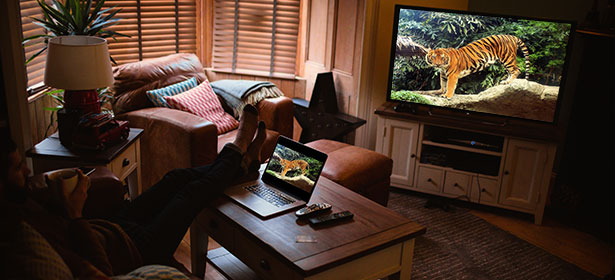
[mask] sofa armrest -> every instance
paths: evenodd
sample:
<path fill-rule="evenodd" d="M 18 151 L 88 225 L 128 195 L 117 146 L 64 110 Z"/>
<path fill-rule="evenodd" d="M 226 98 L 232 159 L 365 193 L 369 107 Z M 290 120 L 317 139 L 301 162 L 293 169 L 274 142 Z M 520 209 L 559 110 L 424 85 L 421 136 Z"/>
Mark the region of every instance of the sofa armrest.
<path fill-rule="evenodd" d="M 270 98 L 265 99 L 256 104 L 259 111 L 259 118 L 264 121 L 268 129 L 274 130 L 285 136 L 292 138 L 293 132 L 293 115 L 294 105 L 291 98 L 283 96 L 282 97 Z"/>
<path fill-rule="evenodd" d="M 89 176 L 91 185 L 88 191 L 88 196 L 84 206 L 83 213 L 84 216 L 90 218 L 103 218 L 108 217 L 119 210 L 123 205 L 126 189 L 121 181 L 110 170 L 103 166 L 95 166 L 96 170 Z"/>
<path fill-rule="evenodd" d="M 198 116 L 178 110 L 160 107 L 154 107 L 137 110 L 118 115 L 118 119 L 128 120 L 131 127 L 144 129 L 140 144 L 141 166 L 141 176 L 143 191 L 163 177 L 169 170 L 176 168 L 184 168 L 202 165 L 213 162 L 217 154 L 217 130 L 214 124 Z"/>

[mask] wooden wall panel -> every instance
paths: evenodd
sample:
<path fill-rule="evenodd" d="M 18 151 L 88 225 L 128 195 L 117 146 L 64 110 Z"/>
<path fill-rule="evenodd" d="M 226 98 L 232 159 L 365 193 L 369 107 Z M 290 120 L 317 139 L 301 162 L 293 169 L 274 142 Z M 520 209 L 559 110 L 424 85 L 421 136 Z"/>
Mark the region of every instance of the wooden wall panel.
<path fill-rule="evenodd" d="M 46 95 L 43 95 L 37 98 L 31 98 L 28 104 L 28 109 L 30 116 L 30 126 L 32 143 L 34 144 L 38 143 L 43 140 L 48 136 L 56 132 L 57 130 L 57 117 L 55 114 L 51 127 L 48 126 L 51 122 L 51 116 L 54 112 L 43 109 L 46 107 L 56 107 L 57 103 L 50 97 Z"/>
<path fill-rule="evenodd" d="M 311 1 L 307 12 L 309 21 L 305 22 L 306 26 L 306 52 L 304 76 L 306 80 L 306 99 L 310 99 L 317 74 L 323 72 L 333 72 L 338 102 L 338 108 L 343 112 L 354 115 L 356 114 L 356 110 L 362 48 L 365 0 L 331 0 L 327 1 Z"/>

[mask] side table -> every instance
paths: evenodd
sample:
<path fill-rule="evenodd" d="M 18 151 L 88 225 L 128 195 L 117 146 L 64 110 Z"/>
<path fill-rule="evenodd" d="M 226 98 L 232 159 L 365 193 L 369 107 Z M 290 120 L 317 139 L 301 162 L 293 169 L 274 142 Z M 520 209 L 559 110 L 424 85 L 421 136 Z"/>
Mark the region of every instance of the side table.
<path fill-rule="evenodd" d="M 34 146 L 26 152 L 26 156 L 32 158 L 35 175 L 41 173 L 56 169 L 72 167 L 104 165 L 115 174 L 121 181 L 126 182 L 128 186 L 129 196 L 131 200 L 137 197 L 142 192 L 141 179 L 140 156 L 140 140 L 143 130 L 136 128 L 131 128 L 127 140 L 117 144 L 108 147 L 101 151 L 74 149 L 69 149 L 61 144 L 57 133 L 53 134 Z"/>

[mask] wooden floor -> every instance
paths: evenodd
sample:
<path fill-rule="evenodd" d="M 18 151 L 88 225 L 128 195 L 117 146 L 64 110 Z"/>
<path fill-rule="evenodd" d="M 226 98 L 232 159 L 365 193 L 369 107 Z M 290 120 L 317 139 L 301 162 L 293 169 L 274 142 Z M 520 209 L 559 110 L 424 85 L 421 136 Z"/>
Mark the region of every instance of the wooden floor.
<path fill-rule="evenodd" d="M 546 216 L 542 226 L 535 225 L 531 219 L 490 211 L 472 210 L 471 213 L 504 230 L 532 244 L 601 278 L 612 272 L 615 266 L 614 257 L 614 248 L 603 241 L 598 239 L 593 236 L 562 224 Z M 189 233 L 187 233 L 175 254 L 175 258 L 191 271 L 190 260 L 190 254 Z M 204 280 L 222 280 L 227 279 L 208 263 Z M 208 246 L 210 250 L 220 246 L 210 238 Z"/>

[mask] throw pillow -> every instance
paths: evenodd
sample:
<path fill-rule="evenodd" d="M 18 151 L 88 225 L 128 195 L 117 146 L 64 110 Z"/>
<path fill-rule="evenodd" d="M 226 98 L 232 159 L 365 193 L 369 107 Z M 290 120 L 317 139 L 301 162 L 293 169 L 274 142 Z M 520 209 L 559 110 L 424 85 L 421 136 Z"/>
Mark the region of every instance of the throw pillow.
<path fill-rule="evenodd" d="M 27 223 L 23 221 L 9 226 L 3 225 L 5 232 L 0 236 L 4 237 L 0 240 L 0 251 L 2 255 L 0 267 L 0 271 L 3 271 L 1 278 L 5 277 L 8 279 L 73 279 L 73 276 L 69 268 L 58 253 L 51 246 L 44 237 Z"/>
<path fill-rule="evenodd" d="M 192 113 L 214 123 L 217 127 L 217 132 L 219 135 L 225 133 L 238 127 L 239 122 L 231 116 L 225 112 L 221 104 L 207 80 L 206 80 L 198 86 L 185 92 L 172 96 L 165 96 L 164 98 L 172 108 Z"/>
<path fill-rule="evenodd" d="M 158 89 L 146 91 L 146 95 L 153 104 L 158 107 L 165 107 L 170 108 L 170 107 L 164 98 L 166 96 L 172 96 L 184 92 L 197 86 L 198 84 L 195 76 L 190 79 Z"/>

